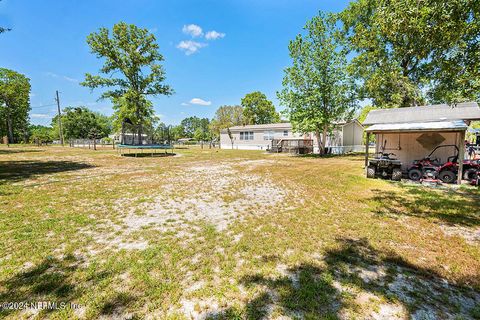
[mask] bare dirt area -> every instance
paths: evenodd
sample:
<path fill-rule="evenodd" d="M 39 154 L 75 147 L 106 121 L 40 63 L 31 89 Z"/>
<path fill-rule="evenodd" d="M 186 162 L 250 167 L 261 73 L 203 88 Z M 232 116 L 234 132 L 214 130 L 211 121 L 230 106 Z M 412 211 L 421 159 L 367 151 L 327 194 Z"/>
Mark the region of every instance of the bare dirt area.
<path fill-rule="evenodd" d="M 118 213 L 116 222 L 106 221 L 102 231 L 94 235 L 94 239 L 98 242 L 104 243 L 110 249 L 116 246 L 120 249 L 145 249 L 146 245 L 145 241 L 138 239 L 132 242 L 128 237 L 133 234 L 138 234 L 145 229 L 167 232 L 172 231 L 182 240 L 189 239 L 200 229 L 200 225 L 212 225 L 218 231 L 224 231 L 230 224 L 256 216 L 282 212 L 295 208 L 283 206 L 288 196 L 294 195 L 295 191 L 275 183 L 270 178 L 253 173 L 250 170 L 260 165 L 269 165 L 273 161 L 263 160 L 254 160 L 239 162 L 205 162 L 197 163 L 171 173 L 162 177 L 162 190 L 153 190 L 138 203 L 137 199 L 122 198 L 116 202 L 115 209 Z M 245 167 L 249 170 L 240 171 L 238 167 Z"/>

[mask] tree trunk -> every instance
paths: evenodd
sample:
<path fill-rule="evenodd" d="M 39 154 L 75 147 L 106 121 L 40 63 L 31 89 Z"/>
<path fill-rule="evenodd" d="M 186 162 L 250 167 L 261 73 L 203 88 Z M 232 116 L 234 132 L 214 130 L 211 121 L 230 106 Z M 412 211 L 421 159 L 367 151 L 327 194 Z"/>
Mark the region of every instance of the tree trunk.
<path fill-rule="evenodd" d="M 322 155 L 324 150 L 323 151 L 323 147 L 320 135 L 320 131 L 318 130 L 315 131 L 315 136 L 317 140 L 317 144 L 319 152 L 319 155 Z"/>
<path fill-rule="evenodd" d="M 11 115 L 7 114 L 7 127 L 8 143 L 14 143 L 13 126 L 12 122 Z"/>
<path fill-rule="evenodd" d="M 120 142 L 122 145 L 125 144 L 124 138 L 125 134 L 125 119 L 123 119 L 122 122 L 121 133 L 121 137 Z"/>
<path fill-rule="evenodd" d="M 139 145 L 142 145 L 142 126 L 140 118 L 140 107 L 137 101 L 137 106 L 136 113 L 138 124 L 138 141 Z"/>
<path fill-rule="evenodd" d="M 327 128 L 325 125 L 322 132 L 322 138 L 323 154 L 327 153 L 326 152 L 326 148 L 327 134 Z"/>

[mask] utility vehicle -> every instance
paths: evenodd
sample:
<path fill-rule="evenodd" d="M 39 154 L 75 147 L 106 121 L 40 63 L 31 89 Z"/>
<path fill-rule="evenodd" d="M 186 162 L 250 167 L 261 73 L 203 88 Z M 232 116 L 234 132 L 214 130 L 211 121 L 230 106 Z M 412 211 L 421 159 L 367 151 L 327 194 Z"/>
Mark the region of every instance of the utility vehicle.
<path fill-rule="evenodd" d="M 458 147 L 455 145 L 441 145 L 434 148 L 427 156 L 422 159 L 414 161 L 408 169 L 408 175 L 409 179 L 416 181 L 427 179 L 430 180 L 440 179 L 443 183 L 451 183 L 455 182 L 458 170 L 457 160 L 458 162 Z M 438 155 L 445 151 L 445 148 L 454 148 L 454 154 L 447 157 L 446 162 L 442 163 Z"/>
<path fill-rule="evenodd" d="M 401 180 L 402 176 L 401 165 L 401 161 L 395 158 L 395 154 L 391 153 L 379 152 L 375 158 L 369 160 L 367 168 L 367 178 L 372 178 L 379 177 L 391 179 L 397 181 Z"/>

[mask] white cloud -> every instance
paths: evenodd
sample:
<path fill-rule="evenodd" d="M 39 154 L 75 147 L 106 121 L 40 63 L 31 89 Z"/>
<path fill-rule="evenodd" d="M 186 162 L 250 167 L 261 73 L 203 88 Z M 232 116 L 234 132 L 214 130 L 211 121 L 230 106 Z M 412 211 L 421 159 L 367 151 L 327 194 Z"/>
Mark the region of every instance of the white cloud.
<path fill-rule="evenodd" d="M 31 116 L 29 117 L 34 118 L 42 118 L 44 119 L 49 118 L 53 118 L 53 117 L 47 114 L 42 114 L 34 113 L 29 115 Z"/>
<path fill-rule="evenodd" d="M 199 49 L 204 47 L 208 45 L 205 43 L 201 43 L 193 41 L 187 40 L 189 41 L 181 41 L 177 46 L 177 48 L 185 52 L 186 55 L 190 55 L 196 53 Z"/>
<path fill-rule="evenodd" d="M 180 104 L 183 106 L 187 106 L 190 104 L 183 102 Z"/>
<path fill-rule="evenodd" d="M 214 30 L 210 31 L 208 31 L 205 36 L 206 39 L 209 40 L 215 40 L 220 38 L 224 38 L 226 34 L 225 33 L 221 33 Z"/>
<path fill-rule="evenodd" d="M 63 76 L 63 79 L 70 82 L 79 82 L 79 80 L 77 79 L 65 76 Z"/>
<path fill-rule="evenodd" d="M 198 37 L 204 34 L 201 27 L 197 25 L 193 24 L 188 24 L 190 25 L 184 25 L 182 29 L 183 33 L 184 33 L 193 37 Z"/>
<path fill-rule="evenodd" d="M 52 72 L 45 72 L 45 75 L 50 77 L 57 78 L 61 78 L 67 81 L 71 82 L 75 82 L 75 83 L 79 82 L 79 80 L 75 78 L 67 77 L 69 76 L 59 75 Z"/>
<path fill-rule="evenodd" d="M 211 105 L 211 101 L 206 101 L 202 99 L 198 98 L 194 98 L 190 100 L 190 103 L 193 104 L 207 106 Z"/>

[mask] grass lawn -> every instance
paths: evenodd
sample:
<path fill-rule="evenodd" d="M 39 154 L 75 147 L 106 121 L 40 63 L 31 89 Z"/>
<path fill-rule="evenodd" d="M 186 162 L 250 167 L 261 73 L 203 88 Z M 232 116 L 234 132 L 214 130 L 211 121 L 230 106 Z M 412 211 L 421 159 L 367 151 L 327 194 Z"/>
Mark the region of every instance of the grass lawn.
<path fill-rule="evenodd" d="M 177 149 L 175 157 L 120 157 L 112 149 L 94 150 L 53 147 L 16 147 L 0 147 L 0 302 L 51 301 L 76 304 L 53 310 L 0 308 L 0 317 L 15 319 L 32 317 L 62 319 L 80 318 L 169 319 L 319 319 L 406 319 L 480 319 L 480 192 L 472 188 L 436 190 L 415 185 L 364 179 L 362 156 L 352 156 L 325 158 L 297 157 L 253 151 Z"/>

